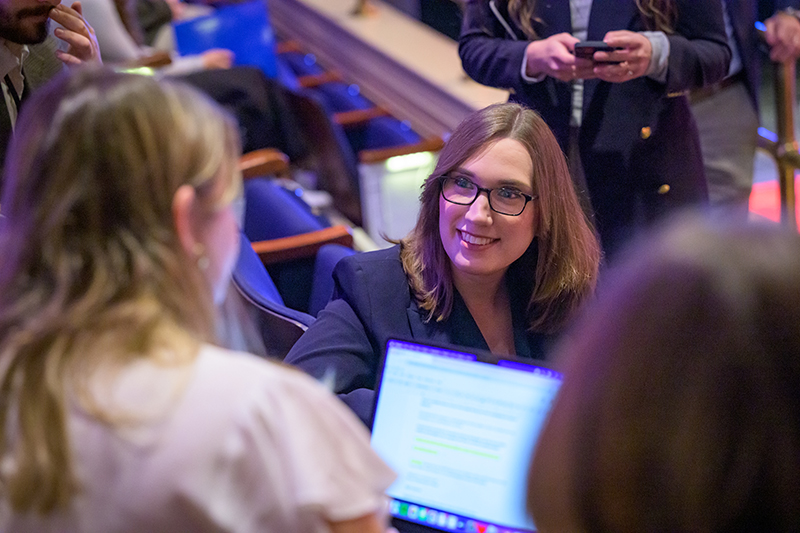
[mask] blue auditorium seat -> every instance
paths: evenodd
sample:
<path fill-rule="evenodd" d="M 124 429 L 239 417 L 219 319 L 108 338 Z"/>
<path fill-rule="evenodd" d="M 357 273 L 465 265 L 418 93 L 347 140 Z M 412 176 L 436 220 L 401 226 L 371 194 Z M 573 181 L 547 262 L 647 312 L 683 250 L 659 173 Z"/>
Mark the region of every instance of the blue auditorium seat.
<path fill-rule="evenodd" d="M 263 251 L 264 245 L 268 248 L 273 244 L 291 240 L 298 243 L 299 248 L 280 249 L 279 260 L 263 259 L 268 262 L 266 269 L 284 304 L 293 309 L 314 314 L 326 304 L 332 292 L 332 270 L 339 258 L 353 252 L 351 247 L 325 243 L 337 243 L 352 244 L 352 236 L 341 226 L 332 227 L 325 217 L 313 214 L 307 204 L 292 191 L 288 190 L 275 181 L 264 178 L 245 180 L 246 211 L 243 232 L 249 240 Z M 321 240 L 301 243 L 304 237 L 317 236 Z"/>
<path fill-rule="evenodd" d="M 317 64 L 316 57 L 312 54 L 291 51 L 280 54 L 280 59 L 286 63 L 296 76 L 315 75 L 323 73 L 324 69 Z"/>
<path fill-rule="evenodd" d="M 337 263 L 343 258 L 357 253 L 351 248 L 336 244 L 329 244 L 321 247 L 317 253 L 315 258 L 314 271 L 311 290 L 308 307 L 308 313 L 315 317 L 325 307 L 333 294 L 334 284 L 332 276 L 333 270 Z"/>
<path fill-rule="evenodd" d="M 324 217 L 314 215 L 306 203 L 293 192 L 286 189 L 274 180 L 262 178 L 256 178 L 244 181 L 244 190 L 247 208 L 246 209 L 243 229 L 245 234 L 252 242 L 273 239 L 315 231 L 331 225 Z"/>
<path fill-rule="evenodd" d="M 422 141 L 422 137 L 412 130 L 408 124 L 393 117 L 385 116 L 372 119 L 365 123 L 348 128 L 345 132 L 353 148 L 357 152 L 363 150 L 387 148 L 417 144 Z"/>
<path fill-rule="evenodd" d="M 244 289 L 245 293 L 261 304 L 268 305 L 274 304 L 280 306 L 284 306 L 283 300 L 278 290 L 260 259 L 252 247 L 251 241 L 244 234 L 240 234 L 240 251 L 233 274 L 234 282 Z"/>
<path fill-rule="evenodd" d="M 299 91 L 301 88 L 297 75 L 279 54 L 276 58 L 277 73 L 276 80 L 286 89 L 292 91 Z"/>
<path fill-rule="evenodd" d="M 240 240 L 240 253 L 232 277 L 234 286 L 243 298 L 247 313 L 260 333 L 268 354 L 282 360 L 296 341 L 314 321 L 314 317 L 285 305 L 276 287 L 248 239 L 242 234 Z"/>
<path fill-rule="evenodd" d="M 328 82 L 318 86 L 313 89 L 320 97 L 328 112 L 335 113 L 343 111 L 360 110 L 372 108 L 375 104 L 360 94 L 360 90 L 357 84 L 348 84 L 341 82 Z"/>

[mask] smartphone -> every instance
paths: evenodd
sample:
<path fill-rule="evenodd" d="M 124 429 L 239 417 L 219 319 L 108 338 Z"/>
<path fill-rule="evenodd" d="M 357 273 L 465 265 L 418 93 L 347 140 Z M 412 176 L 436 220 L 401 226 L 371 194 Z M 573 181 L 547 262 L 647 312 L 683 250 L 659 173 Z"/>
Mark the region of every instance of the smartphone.
<path fill-rule="evenodd" d="M 576 57 L 591 60 L 593 60 L 593 53 L 599 51 L 608 52 L 612 52 L 621 48 L 611 46 L 602 41 L 582 41 L 575 44 L 574 51 Z M 618 62 L 607 62 L 610 63 L 620 63 Z"/>

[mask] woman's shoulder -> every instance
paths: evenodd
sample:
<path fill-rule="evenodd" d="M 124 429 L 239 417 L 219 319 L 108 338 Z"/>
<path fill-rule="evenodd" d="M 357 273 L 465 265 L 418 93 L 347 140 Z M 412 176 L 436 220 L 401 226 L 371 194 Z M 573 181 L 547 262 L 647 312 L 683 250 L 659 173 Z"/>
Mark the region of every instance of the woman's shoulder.
<path fill-rule="evenodd" d="M 204 344 L 195 363 L 194 377 L 186 392 L 182 408 L 186 423 L 196 422 L 219 430 L 209 437 L 221 443 L 232 439 L 251 443 L 250 458 L 244 461 L 264 461 L 263 454 L 287 453 L 289 449 L 309 448 L 306 452 L 320 456 L 314 461 L 321 468 L 334 468 L 330 463 L 337 461 L 337 453 L 349 454 L 356 450 L 363 459 L 354 464 L 357 469 L 365 465 L 375 468 L 376 475 L 381 478 L 387 471 L 382 462 L 370 453 L 368 432 L 358 419 L 324 386 L 300 370 L 275 362 L 271 362 L 250 354 L 232 351 Z M 292 453 L 292 459 L 283 456 L 285 468 L 296 469 L 302 458 Z M 326 451 L 319 450 L 320 442 L 326 442 Z"/>
<path fill-rule="evenodd" d="M 247 397 L 280 394 L 284 399 L 296 396 L 304 397 L 309 394 L 324 396 L 326 392 L 320 384 L 305 374 L 290 366 L 246 353 L 229 350 L 205 343 L 201 348 L 195 364 L 193 386 L 211 391 L 202 390 L 203 395 L 209 393 L 236 401 L 247 401 Z"/>
<path fill-rule="evenodd" d="M 209 417 L 208 410 L 213 411 L 218 427 L 226 427 L 235 432 L 254 433 L 284 442 L 308 439 L 310 434 L 328 440 L 337 436 L 345 447 L 354 446 L 358 448 L 368 445 L 369 437 L 364 427 L 338 398 L 321 383 L 297 368 L 277 362 L 272 362 L 250 354 L 226 350 L 215 346 L 204 345 L 195 364 L 194 376 L 184 399 L 185 414 L 190 418 L 194 416 Z"/>
<path fill-rule="evenodd" d="M 365 252 L 357 253 L 346 257 L 339 261 L 337 265 L 337 269 L 344 268 L 355 269 L 359 268 L 363 269 L 378 270 L 386 268 L 387 265 L 394 265 L 402 270 L 402 266 L 400 260 L 400 245 L 396 245 L 388 248 Z"/>
<path fill-rule="evenodd" d="M 285 482 L 299 487 L 296 496 L 301 506 L 322 504 L 315 500 L 325 493 L 326 505 L 333 501 L 339 502 L 326 510 L 330 520 L 347 519 L 374 511 L 382 493 L 394 478 L 394 474 L 369 447 L 369 432 L 351 411 L 321 384 L 298 369 L 263 360 L 255 356 L 204 345 L 197 360 L 196 380 L 200 388 L 189 395 L 188 401 L 211 393 L 210 403 L 232 401 L 234 407 L 228 410 L 229 436 L 238 435 L 237 439 L 248 444 L 249 451 L 240 458 L 247 463 L 256 462 L 259 469 L 268 456 L 278 460 Z M 348 494 L 338 494 L 346 486 Z M 359 506 L 357 511 L 345 507 Z M 343 516 L 336 516 L 336 512 L 345 512 Z"/>
<path fill-rule="evenodd" d="M 196 358 L 186 367 L 175 368 L 154 364 L 129 369 L 121 393 L 136 406 L 171 384 L 175 393 L 156 415 L 139 423 L 128 423 L 113 427 L 76 411 L 70 429 L 79 471 L 114 472 L 114 477 L 100 475 L 84 479 L 87 522 L 97 526 L 88 529 L 102 531 L 109 529 L 103 509 L 125 507 L 131 526 L 123 530 L 178 530 L 207 531 L 212 523 L 214 531 L 257 530 L 267 524 L 274 531 L 319 531 L 324 521 L 351 519 L 373 511 L 381 506 L 383 492 L 393 479 L 391 470 L 370 450 L 367 429 L 326 389 L 299 371 L 243 353 L 202 344 Z M 173 505 L 176 500 L 200 512 L 185 514 Z M 109 486 L 126 486 L 126 491 L 109 491 Z"/>

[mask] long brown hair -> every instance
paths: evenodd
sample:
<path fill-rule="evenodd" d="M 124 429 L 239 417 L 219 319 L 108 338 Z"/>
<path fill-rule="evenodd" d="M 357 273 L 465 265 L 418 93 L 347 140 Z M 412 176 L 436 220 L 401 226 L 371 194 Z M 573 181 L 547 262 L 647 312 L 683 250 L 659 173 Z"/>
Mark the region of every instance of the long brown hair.
<path fill-rule="evenodd" d="M 452 309 L 454 289 L 450 264 L 439 235 L 439 213 L 440 177 L 452 171 L 497 140 L 506 138 L 518 141 L 526 148 L 533 165 L 532 185 L 537 196 L 537 235 L 528 251 L 509 268 L 521 285 L 515 289 L 528 292 L 529 327 L 533 330 L 550 333 L 559 330 L 575 311 L 592 293 L 595 285 L 600 257 L 600 248 L 594 232 L 580 207 L 563 154 L 550 129 L 536 112 L 518 104 L 506 103 L 491 106 L 473 113 L 460 123 L 441 152 L 435 169 L 423 185 L 420 213 L 415 227 L 409 235 L 401 241 L 401 261 L 421 308 L 429 312 L 429 319 L 443 320 L 448 317 Z"/>
<path fill-rule="evenodd" d="M 677 18 L 677 6 L 675 0 L 635 0 L 646 28 L 653 31 L 662 31 L 669 34 L 674 32 L 675 25 Z M 509 15 L 513 21 L 529 39 L 533 40 L 539 38 L 533 26 L 536 0 L 507 0 Z"/>
<path fill-rule="evenodd" d="M 13 469 L 0 469 L 0 491 L 16 511 L 46 512 L 67 505 L 77 488 L 71 465 L 65 412 L 71 400 L 88 397 L 86 380 L 93 370 L 108 363 L 117 368 L 126 362 L 158 353 L 173 363 L 191 361 L 201 341 L 214 339 L 214 313 L 209 286 L 194 258 L 182 249 L 172 219 L 172 200 L 178 187 L 188 183 L 196 189 L 200 212 L 207 214 L 227 204 L 242 186 L 235 167 L 240 151 L 237 126 L 214 103 L 190 88 L 145 77 L 117 74 L 103 70 L 80 70 L 36 91 L 21 115 L 7 159 L 2 205 L 6 220 L 0 231 L 0 457 L 14 465 Z"/>

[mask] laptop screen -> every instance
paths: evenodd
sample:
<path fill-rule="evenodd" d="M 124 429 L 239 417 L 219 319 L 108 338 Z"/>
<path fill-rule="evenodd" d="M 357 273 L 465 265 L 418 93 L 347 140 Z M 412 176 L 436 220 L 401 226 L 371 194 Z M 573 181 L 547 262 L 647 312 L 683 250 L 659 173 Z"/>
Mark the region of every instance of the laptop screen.
<path fill-rule="evenodd" d="M 388 490 L 392 517 L 424 526 L 424 530 L 439 531 L 505 533 L 534 531 L 534 526 L 525 509 L 527 473 L 533 447 L 562 380 L 561 374 L 530 361 L 504 359 L 453 349 L 435 347 L 392 339 L 388 343 L 378 390 L 371 445 L 398 474 L 398 479 Z"/>

